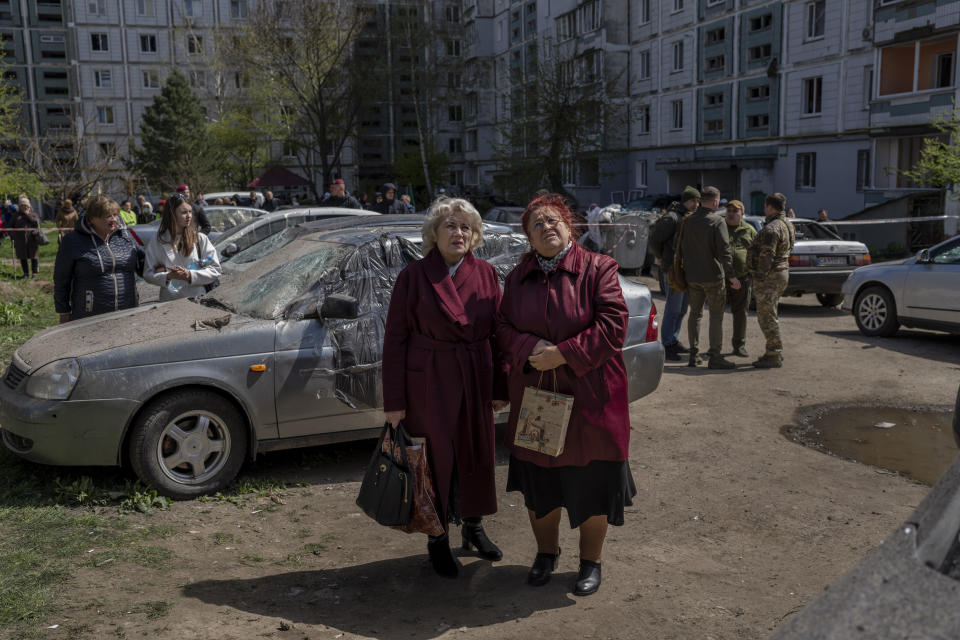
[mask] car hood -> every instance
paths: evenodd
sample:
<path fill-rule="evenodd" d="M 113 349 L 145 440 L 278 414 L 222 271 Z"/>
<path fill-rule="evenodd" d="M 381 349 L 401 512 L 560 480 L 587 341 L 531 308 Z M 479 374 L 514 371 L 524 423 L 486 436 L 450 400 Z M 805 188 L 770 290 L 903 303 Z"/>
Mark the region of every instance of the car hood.
<path fill-rule="evenodd" d="M 40 332 L 18 349 L 15 355 L 18 365 L 29 373 L 52 361 L 65 358 L 78 358 L 110 349 L 132 345 L 145 345 L 181 336 L 186 337 L 197 332 L 197 327 L 210 328 L 205 321 L 213 325 L 241 321 L 249 322 L 251 319 L 219 309 L 203 306 L 187 299 L 182 299 L 170 302 L 150 304 L 131 309 L 94 316 L 55 326 Z M 224 322 L 228 315 L 231 321 Z"/>

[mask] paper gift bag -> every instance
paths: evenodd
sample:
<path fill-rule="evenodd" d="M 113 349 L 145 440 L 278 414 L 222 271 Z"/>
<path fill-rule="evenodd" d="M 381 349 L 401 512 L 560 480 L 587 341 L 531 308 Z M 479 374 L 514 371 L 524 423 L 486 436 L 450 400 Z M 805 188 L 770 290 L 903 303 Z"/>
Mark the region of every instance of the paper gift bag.
<path fill-rule="evenodd" d="M 537 387 L 525 387 L 513 445 L 557 457 L 563 452 L 567 429 L 574 401 L 573 396 L 561 394 L 556 391 L 556 375 L 554 372 L 554 391 L 541 389 L 539 381 Z"/>
<path fill-rule="evenodd" d="M 394 527 L 408 533 L 422 533 L 433 536 L 440 536 L 444 534 L 444 529 L 440 521 L 436 506 L 436 494 L 433 484 L 431 471 L 428 462 L 426 439 L 421 437 L 410 437 L 410 444 L 406 449 L 406 454 L 409 461 L 413 483 L 413 502 L 409 524 Z"/>

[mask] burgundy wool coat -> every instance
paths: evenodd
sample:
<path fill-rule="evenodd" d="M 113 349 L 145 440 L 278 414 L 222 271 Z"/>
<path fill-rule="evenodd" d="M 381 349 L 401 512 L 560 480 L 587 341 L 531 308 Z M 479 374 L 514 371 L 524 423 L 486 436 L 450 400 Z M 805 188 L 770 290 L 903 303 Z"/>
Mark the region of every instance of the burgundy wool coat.
<path fill-rule="evenodd" d="M 509 369 L 510 416 L 506 433 L 506 443 L 514 457 L 545 467 L 583 466 L 594 460 L 621 461 L 627 459 L 629 446 L 628 384 L 621 350 L 625 339 L 629 313 L 619 284 L 617 263 L 610 257 L 586 251 L 574 243 L 557 268 L 545 275 L 533 254 L 526 255 L 506 279 L 496 333 L 500 347 Z M 541 374 L 526 362 L 533 348 L 541 338 L 557 345 L 568 363 L 556 368 L 558 392 L 575 396 L 563 453 L 557 458 L 513 445 L 524 388 L 537 386 Z M 543 373 L 542 389 L 553 389 L 552 371 Z"/>
<path fill-rule="evenodd" d="M 454 470 L 457 474 L 462 517 L 476 517 L 496 512 L 493 398 L 506 400 L 506 380 L 493 336 L 501 292 L 498 277 L 490 264 L 467 253 L 452 280 L 445 261 L 435 248 L 424 258 L 407 266 L 399 275 L 390 302 L 384 336 L 382 379 L 385 411 L 407 411 L 404 423 L 412 436 L 425 436 L 443 523 L 447 521 L 450 491 Z"/>

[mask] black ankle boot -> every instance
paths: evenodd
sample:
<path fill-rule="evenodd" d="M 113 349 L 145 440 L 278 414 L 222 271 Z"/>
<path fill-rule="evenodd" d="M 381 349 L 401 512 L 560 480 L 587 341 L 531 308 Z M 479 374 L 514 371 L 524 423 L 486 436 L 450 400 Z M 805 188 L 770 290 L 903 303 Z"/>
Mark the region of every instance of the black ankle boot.
<path fill-rule="evenodd" d="M 528 574 L 527 583 L 533 586 L 542 586 L 549 582 L 552 573 L 556 568 L 558 558 L 560 554 L 560 549 L 558 548 L 556 554 L 542 553 L 544 552 L 537 553 L 535 560 Z"/>
<path fill-rule="evenodd" d="M 461 529 L 462 539 L 462 548 L 466 550 L 476 547 L 479 556 L 487 560 L 493 561 L 497 561 L 501 560 L 503 556 L 501 551 L 486 535 L 479 518 L 465 519 Z"/>
<path fill-rule="evenodd" d="M 582 559 L 581 558 L 578 578 L 573 593 L 578 596 L 584 596 L 593 594 L 597 591 L 601 583 L 601 563 Z"/>
<path fill-rule="evenodd" d="M 447 534 L 442 535 L 444 536 L 436 537 L 430 536 L 428 542 L 428 552 L 431 563 L 437 574 L 443 577 L 450 578 L 456 578 L 458 574 L 459 564 L 452 554 L 449 544 L 449 538 Z"/>

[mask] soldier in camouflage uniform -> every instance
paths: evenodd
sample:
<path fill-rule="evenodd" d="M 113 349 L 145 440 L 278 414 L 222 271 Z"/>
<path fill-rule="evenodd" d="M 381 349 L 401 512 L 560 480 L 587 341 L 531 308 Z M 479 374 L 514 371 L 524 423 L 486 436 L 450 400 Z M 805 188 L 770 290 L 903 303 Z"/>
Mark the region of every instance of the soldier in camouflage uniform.
<path fill-rule="evenodd" d="M 766 339 L 766 350 L 764 356 L 752 364 L 759 368 L 777 368 L 782 366 L 782 349 L 777 310 L 780 297 L 787 286 L 789 275 L 789 257 L 795 242 L 795 230 L 784 213 L 786 198 L 779 192 L 766 197 L 765 204 L 766 224 L 749 248 L 747 257 L 748 267 L 754 278 L 754 294 L 759 325 Z"/>

